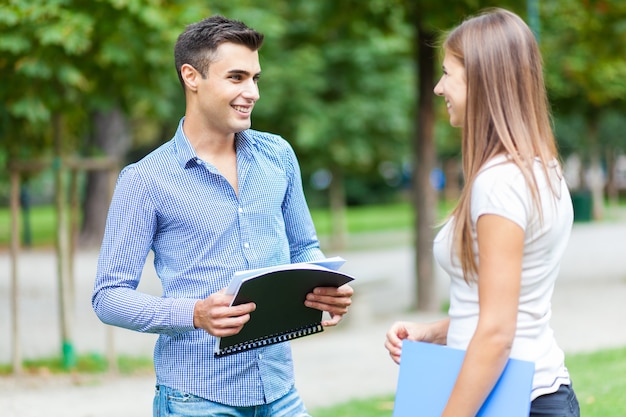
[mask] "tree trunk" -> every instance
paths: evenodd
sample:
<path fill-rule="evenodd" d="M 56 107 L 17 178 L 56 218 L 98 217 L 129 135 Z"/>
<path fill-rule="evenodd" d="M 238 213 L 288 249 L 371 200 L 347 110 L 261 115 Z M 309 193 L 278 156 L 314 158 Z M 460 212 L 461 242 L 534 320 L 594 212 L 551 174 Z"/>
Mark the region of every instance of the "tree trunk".
<path fill-rule="evenodd" d="M 340 250 L 346 248 L 347 239 L 346 204 L 345 184 L 341 167 L 333 163 L 332 172 L 332 179 L 329 188 L 329 198 L 331 225 L 331 247 L 335 250 Z"/>
<path fill-rule="evenodd" d="M 19 225 L 18 221 L 20 208 L 19 190 L 20 186 L 20 172 L 15 168 L 10 171 L 10 181 L 11 185 L 10 192 L 11 228 L 10 241 L 10 252 L 11 266 L 10 275 L 11 329 L 12 370 L 14 375 L 20 375 L 23 373 L 21 339 L 20 291 L 19 286 L 18 259 L 20 247 L 19 236 Z"/>
<path fill-rule="evenodd" d="M 101 170 L 87 172 L 85 195 L 83 202 L 83 221 L 79 241 L 80 247 L 96 247 L 101 244 L 110 200 L 110 188 L 111 176 L 109 172 Z M 131 136 L 129 126 L 125 115 L 118 107 L 108 111 L 97 111 L 92 115 L 93 130 L 90 147 L 96 149 L 112 159 L 122 161 L 131 146 Z"/>
<path fill-rule="evenodd" d="M 445 202 L 454 202 L 459 199 L 461 192 L 461 184 L 460 180 L 462 175 L 461 172 L 462 170 L 460 161 L 456 158 L 449 158 L 444 161 L 444 173 L 446 180 L 443 194 Z"/>
<path fill-rule="evenodd" d="M 605 153 L 606 165 L 607 176 L 606 187 L 607 199 L 610 205 L 614 207 L 617 207 L 619 203 L 619 191 L 617 187 L 615 175 L 616 173 L 616 167 L 617 153 L 615 149 L 612 145 L 606 147 Z"/>
<path fill-rule="evenodd" d="M 594 220 L 601 220 L 604 216 L 604 181 L 605 181 L 600 158 L 599 131 L 599 118 L 595 112 L 589 122 L 588 136 L 591 143 L 589 169 L 587 175 L 587 185 L 591 191 L 592 199 L 592 216 Z"/>
<path fill-rule="evenodd" d="M 416 216 L 415 222 L 417 290 L 417 309 L 425 311 L 436 311 L 438 307 L 434 272 L 432 244 L 434 236 L 433 228 L 437 201 L 436 190 L 431 186 L 430 176 L 435 164 L 436 156 L 434 140 L 434 118 L 433 95 L 435 72 L 435 54 L 432 46 L 435 42 L 435 34 L 422 29 L 419 23 L 419 16 L 416 11 L 414 15 L 415 27 L 414 55 L 418 66 L 418 77 L 416 96 L 418 100 L 418 110 L 415 121 L 416 127 L 413 143 L 413 178 L 414 204 Z"/>

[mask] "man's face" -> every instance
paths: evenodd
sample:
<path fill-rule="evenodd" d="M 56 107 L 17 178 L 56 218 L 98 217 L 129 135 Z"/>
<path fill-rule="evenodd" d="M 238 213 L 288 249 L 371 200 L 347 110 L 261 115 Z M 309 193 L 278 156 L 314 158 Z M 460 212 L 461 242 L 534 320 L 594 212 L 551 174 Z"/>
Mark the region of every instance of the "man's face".
<path fill-rule="evenodd" d="M 260 97 L 257 85 L 261 70 L 257 51 L 252 51 L 245 46 L 231 43 L 223 43 L 219 47 L 204 79 L 200 79 L 198 85 L 198 109 L 210 128 L 216 133 L 228 135 L 248 129 L 251 125 L 251 112 L 256 102 Z"/>

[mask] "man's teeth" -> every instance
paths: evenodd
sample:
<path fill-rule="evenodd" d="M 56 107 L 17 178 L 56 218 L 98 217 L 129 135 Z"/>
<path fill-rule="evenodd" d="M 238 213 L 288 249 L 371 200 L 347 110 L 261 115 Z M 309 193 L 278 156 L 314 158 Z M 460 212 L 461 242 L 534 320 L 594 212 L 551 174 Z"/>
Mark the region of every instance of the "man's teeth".
<path fill-rule="evenodd" d="M 251 110 L 247 107 L 237 106 L 233 106 L 234 109 L 241 112 L 247 113 Z"/>

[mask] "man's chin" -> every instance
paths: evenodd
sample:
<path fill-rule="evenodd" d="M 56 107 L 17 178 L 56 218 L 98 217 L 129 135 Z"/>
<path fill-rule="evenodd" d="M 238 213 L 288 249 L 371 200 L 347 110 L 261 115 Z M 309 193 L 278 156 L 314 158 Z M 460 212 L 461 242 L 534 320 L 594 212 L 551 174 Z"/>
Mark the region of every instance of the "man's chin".
<path fill-rule="evenodd" d="M 250 129 L 251 125 L 251 122 L 248 121 L 247 123 L 238 123 L 236 127 L 235 125 L 235 132 L 237 133 Z"/>

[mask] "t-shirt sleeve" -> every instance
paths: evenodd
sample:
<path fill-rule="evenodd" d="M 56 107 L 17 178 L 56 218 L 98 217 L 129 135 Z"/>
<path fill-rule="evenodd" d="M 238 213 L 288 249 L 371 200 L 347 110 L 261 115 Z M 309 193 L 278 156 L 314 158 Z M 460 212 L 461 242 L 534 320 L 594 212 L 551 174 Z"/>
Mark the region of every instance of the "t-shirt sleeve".
<path fill-rule="evenodd" d="M 529 222 L 530 205 L 532 202 L 529 189 L 519 168 L 512 163 L 490 166 L 478 174 L 472 188 L 471 203 L 471 215 L 472 223 L 475 224 L 480 216 L 486 214 L 493 214 L 501 216 L 518 224 L 525 231 Z"/>

